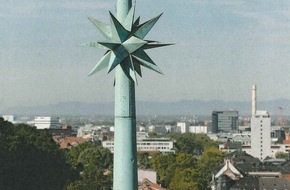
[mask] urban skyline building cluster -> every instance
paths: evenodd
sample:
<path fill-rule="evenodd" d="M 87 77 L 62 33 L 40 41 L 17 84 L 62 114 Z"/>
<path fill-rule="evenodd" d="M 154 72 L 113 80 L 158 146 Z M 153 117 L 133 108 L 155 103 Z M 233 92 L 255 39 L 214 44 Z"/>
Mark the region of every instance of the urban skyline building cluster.
<path fill-rule="evenodd" d="M 198 121 L 198 117 L 189 118 L 183 117 L 178 120 L 177 119 L 175 124 L 151 124 L 150 119 L 147 125 L 141 124 L 137 124 L 136 130 L 140 134 L 148 133 L 161 135 L 174 132 L 181 133 L 207 134 L 212 139 L 226 143 L 221 145 L 220 144 L 220 149 L 230 152 L 240 149 L 262 160 L 269 156 L 274 158 L 276 153 L 280 151 L 285 153 L 290 151 L 290 146 L 287 146 L 287 138 L 290 139 L 290 129 L 286 124 L 282 130 L 280 126 L 273 126 L 270 114 L 266 111 L 257 110 L 257 89 L 256 85 L 253 85 L 252 90 L 252 116 L 249 118 L 242 118 L 237 111 L 229 110 L 212 111 L 212 121 L 207 120 L 202 122 Z M 98 131 L 103 131 L 103 133 L 109 133 L 114 134 L 114 124 L 107 126 L 94 126 L 92 123 L 83 127 L 82 126 L 74 127 L 78 132 L 76 133 L 78 137 L 94 138 L 94 135 L 98 135 Z M 61 129 L 61 120 L 57 117 L 52 117 L 36 116 L 33 121 L 29 121 L 26 123 L 34 126 L 38 129 Z M 152 146 L 153 142 L 147 142 L 146 145 L 149 143 L 148 147 L 142 148 L 143 143 L 139 142 L 139 150 L 154 149 L 160 151 L 171 151 L 173 148 L 173 143 L 168 139 L 171 148 L 159 146 Z M 111 138 L 107 139 L 101 135 L 95 138 L 104 141 L 102 144 L 112 150 L 113 142 Z M 4 119 L 12 122 L 17 123 L 16 117 L 12 115 L 3 115 Z M 229 142 L 233 142 L 236 147 L 234 148 Z M 153 145 L 157 145 L 155 141 Z"/>

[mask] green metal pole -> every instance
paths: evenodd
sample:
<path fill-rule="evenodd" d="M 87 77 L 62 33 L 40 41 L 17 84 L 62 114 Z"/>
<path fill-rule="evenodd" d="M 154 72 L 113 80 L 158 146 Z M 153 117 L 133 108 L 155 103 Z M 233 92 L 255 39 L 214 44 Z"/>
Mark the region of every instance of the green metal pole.
<path fill-rule="evenodd" d="M 117 65 L 115 73 L 115 121 L 114 144 L 114 169 L 113 190 L 137 190 L 138 186 L 137 167 L 137 159 L 136 136 L 136 122 L 135 99 L 135 85 L 133 80 L 126 75 L 121 66 Z M 121 22 L 125 19 L 129 11 L 132 6 L 132 0 L 117 0 L 117 19 Z M 129 66 L 126 72 L 129 73 Z"/>
<path fill-rule="evenodd" d="M 110 42 L 92 42 L 85 45 L 95 48 L 107 49 L 105 54 L 89 74 L 91 75 L 107 67 L 108 67 L 108 74 L 116 67 L 115 76 L 115 124 L 114 147 L 114 169 L 113 190 L 137 190 L 138 186 L 137 165 L 136 129 L 135 91 L 135 84 L 137 81 L 136 74 L 142 76 L 141 67 L 142 66 L 162 74 L 162 72 L 144 50 L 170 45 L 171 44 L 163 44 L 150 40 L 144 40 L 144 38 L 160 17 L 161 14 L 156 17 L 149 20 L 144 23 L 140 24 L 140 19 L 138 18 L 134 21 L 135 6 L 132 4 L 132 0 L 117 0 L 117 17 L 110 13 L 111 21 L 111 25 L 107 25 L 96 19 L 89 17 L 89 19 Z"/>

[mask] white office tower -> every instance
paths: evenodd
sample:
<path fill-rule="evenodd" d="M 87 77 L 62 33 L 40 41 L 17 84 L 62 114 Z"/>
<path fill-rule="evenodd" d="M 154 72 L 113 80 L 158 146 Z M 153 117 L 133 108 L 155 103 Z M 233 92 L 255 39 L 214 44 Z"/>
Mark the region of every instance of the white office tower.
<path fill-rule="evenodd" d="M 4 120 L 9 122 L 14 123 L 14 115 L 4 115 L 2 116 Z"/>
<path fill-rule="evenodd" d="M 252 156 L 259 158 L 261 160 L 265 159 L 266 157 L 271 155 L 271 119 L 269 114 L 267 111 L 263 111 L 257 110 L 255 116 L 251 118 L 251 152 Z"/>
<path fill-rule="evenodd" d="M 38 129 L 57 129 L 61 127 L 60 120 L 58 117 L 35 117 L 34 122 L 34 126 Z"/>
<path fill-rule="evenodd" d="M 186 124 L 185 122 L 178 122 L 177 125 L 178 130 L 179 128 L 180 133 L 184 133 L 189 132 L 189 129 L 187 128 L 189 128 Z"/>

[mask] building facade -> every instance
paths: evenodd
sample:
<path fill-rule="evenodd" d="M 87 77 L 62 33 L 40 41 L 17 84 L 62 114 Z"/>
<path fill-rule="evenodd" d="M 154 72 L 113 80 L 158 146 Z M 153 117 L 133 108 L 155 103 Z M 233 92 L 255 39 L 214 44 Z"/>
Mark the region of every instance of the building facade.
<path fill-rule="evenodd" d="M 59 129 L 61 127 L 60 120 L 58 117 L 35 117 L 34 122 L 34 126 L 38 129 Z"/>
<path fill-rule="evenodd" d="M 15 121 L 14 115 L 4 115 L 2 116 L 4 120 L 9 122 L 14 123 Z"/>
<path fill-rule="evenodd" d="M 207 134 L 208 130 L 208 127 L 206 126 L 189 126 L 189 131 L 190 133 L 199 134 Z"/>
<path fill-rule="evenodd" d="M 238 121 L 239 116 L 238 111 L 213 111 L 212 114 L 212 132 L 215 133 L 221 133 L 237 131 L 239 122 Z"/>
<path fill-rule="evenodd" d="M 251 155 L 260 159 L 261 160 L 271 155 L 271 119 L 269 113 L 266 111 L 261 111 L 257 110 L 255 116 L 251 118 Z"/>
<path fill-rule="evenodd" d="M 173 145 L 173 141 L 167 138 L 148 138 L 144 139 L 141 139 L 137 140 L 137 151 L 140 152 L 149 152 L 156 151 L 164 153 L 168 153 L 173 152 L 174 154 Z M 103 147 L 110 149 L 111 152 L 114 152 L 114 141 L 103 141 L 102 144 Z"/>
<path fill-rule="evenodd" d="M 177 124 L 177 128 L 179 132 L 183 134 L 184 133 L 186 133 L 190 131 L 188 130 L 189 128 L 185 122 L 178 122 Z"/>

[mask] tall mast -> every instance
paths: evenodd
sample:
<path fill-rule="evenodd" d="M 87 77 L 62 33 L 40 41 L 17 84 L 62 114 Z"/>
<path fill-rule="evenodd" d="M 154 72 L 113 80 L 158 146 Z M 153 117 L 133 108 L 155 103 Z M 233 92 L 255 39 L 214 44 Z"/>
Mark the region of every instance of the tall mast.
<path fill-rule="evenodd" d="M 111 25 L 107 25 L 93 18 L 88 19 L 96 26 L 106 39 L 111 40 L 108 42 L 93 42 L 85 45 L 95 48 L 107 49 L 106 53 L 89 74 L 91 75 L 107 67 L 108 67 L 108 73 L 115 69 L 115 117 L 114 122 L 115 126 L 114 135 L 114 169 L 113 190 L 137 190 L 138 186 L 137 165 L 136 125 L 135 92 L 135 84 L 137 80 L 136 74 L 142 76 L 141 70 L 141 66 L 145 67 L 162 74 L 162 72 L 144 50 L 170 45 L 172 44 L 163 44 L 156 41 L 148 40 L 144 40 L 144 38 L 160 17 L 161 14 L 141 24 L 139 18 L 134 21 L 135 5 L 132 5 L 132 0 L 117 0 L 116 13 L 117 11 L 116 17 L 110 12 L 111 21 Z"/>

